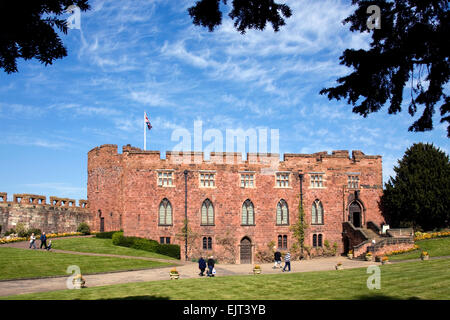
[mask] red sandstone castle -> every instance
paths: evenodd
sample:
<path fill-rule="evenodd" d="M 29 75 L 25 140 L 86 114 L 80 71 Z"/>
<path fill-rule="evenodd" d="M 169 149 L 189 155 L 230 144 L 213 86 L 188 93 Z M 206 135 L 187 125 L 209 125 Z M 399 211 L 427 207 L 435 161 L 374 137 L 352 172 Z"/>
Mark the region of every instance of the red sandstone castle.
<path fill-rule="evenodd" d="M 307 224 L 305 244 L 311 247 L 323 247 L 326 239 L 331 244 L 336 243 L 341 254 L 351 249 L 366 251 L 371 235 L 385 222 L 379 208 L 379 200 L 382 193 L 382 156 L 369 156 L 360 151 L 353 151 L 350 158 L 348 151 L 321 152 L 312 154 L 285 154 L 282 162 L 277 154 L 247 154 L 247 160 L 242 160 L 241 153 L 211 153 L 209 160 L 204 160 L 202 152 L 166 152 L 166 159 L 160 159 L 160 151 L 145 151 L 128 145 L 123 147 L 122 153 L 118 153 L 117 145 L 103 145 L 88 152 L 88 198 L 94 230 L 123 230 L 126 236 L 135 236 L 153 239 L 163 243 L 180 244 L 183 259 L 186 255 L 184 239 L 180 238 L 186 217 L 195 240 L 188 245 L 187 259 L 213 254 L 223 261 L 246 263 L 255 261 L 257 251 L 266 249 L 268 244 L 273 241 L 281 250 L 289 250 L 296 241 L 290 228 L 299 218 L 299 202 L 302 201 Z"/>

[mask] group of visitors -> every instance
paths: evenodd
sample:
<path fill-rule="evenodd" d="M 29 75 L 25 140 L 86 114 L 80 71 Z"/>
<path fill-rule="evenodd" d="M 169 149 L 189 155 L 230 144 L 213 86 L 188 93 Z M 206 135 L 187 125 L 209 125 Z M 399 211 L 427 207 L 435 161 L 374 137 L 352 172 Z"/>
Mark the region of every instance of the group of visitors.
<path fill-rule="evenodd" d="M 214 277 L 216 273 L 216 271 L 214 267 L 215 265 L 214 257 L 212 256 L 211 255 L 207 261 L 207 263 L 201 256 L 200 258 L 198 262 L 199 262 L 199 267 L 200 271 L 199 275 L 204 277 L 204 273 L 207 266 L 208 268 L 206 275 L 209 277 Z"/>
<path fill-rule="evenodd" d="M 200 270 L 199 276 L 204 276 L 204 273 L 207 267 L 206 275 L 209 277 L 214 277 L 216 273 L 216 271 L 214 267 L 215 263 L 214 258 L 213 256 L 210 256 L 207 261 L 205 261 L 202 256 L 198 261 L 198 266 Z M 274 254 L 274 264 L 273 269 L 280 268 L 282 268 L 281 264 L 282 262 L 282 256 L 280 251 L 276 248 L 273 248 L 277 250 Z M 287 272 L 291 272 L 291 256 L 289 251 L 285 254 L 284 258 L 285 264 L 282 270 L 284 273 L 288 268 Z"/>
<path fill-rule="evenodd" d="M 274 254 L 274 264 L 273 269 L 280 268 L 282 268 L 281 264 L 282 262 L 281 256 L 282 258 L 282 256 L 280 251 L 276 248 L 273 249 L 277 249 L 276 250 Z M 287 267 L 289 273 L 291 270 L 291 263 L 290 265 L 291 256 L 289 250 L 285 255 L 284 258 L 285 264 L 282 270 L 284 273 L 286 270 Z"/>
<path fill-rule="evenodd" d="M 41 243 L 40 244 L 40 248 L 41 250 L 44 245 L 44 247 L 48 252 L 51 248 L 52 246 L 52 242 L 50 239 L 48 245 L 47 244 L 47 237 L 45 233 L 46 232 L 43 232 L 40 238 Z M 36 237 L 34 233 L 32 233 L 30 237 L 30 244 L 29 248 L 31 249 L 33 246 L 33 249 L 37 249 L 35 244 L 36 240 Z"/>

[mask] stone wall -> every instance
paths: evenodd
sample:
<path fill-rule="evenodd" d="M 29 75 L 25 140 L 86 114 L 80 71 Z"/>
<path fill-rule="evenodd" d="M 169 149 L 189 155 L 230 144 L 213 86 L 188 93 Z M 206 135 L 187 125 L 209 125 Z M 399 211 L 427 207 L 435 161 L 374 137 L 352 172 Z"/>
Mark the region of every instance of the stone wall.
<path fill-rule="evenodd" d="M 193 257 L 213 254 L 220 257 L 230 256 L 230 250 L 217 243 L 227 237 L 237 252 L 236 262 L 239 262 L 239 245 L 244 236 L 251 240 L 253 261 L 257 249 L 265 250 L 270 241 L 277 241 L 278 235 L 287 235 L 289 249 L 295 241 L 290 227 L 298 218 L 300 183 L 299 173 L 303 175 L 303 204 L 308 224 L 306 244 L 311 246 L 313 234 L 322 234 L 324 240 L 338 244 L 339 252 L 343 252 L 342 223 L 349 220 L 349 204 L 356 200 L 362 206 L 361 221 L 364 226 L 369 220 L 379 225 L 384 222 L 378 204 L 382 191 L 382 156 L 369 156 L 359 151 L 353 151 L 350 158 L 348 151 L 319 152 L 312 154 L 285 154 L 281 162 L 278 154 L 247 154 L 247 159 L 243 161 L 241 153 L 226 153 L 212 152 L 207 161 L 202 152 L 166 153 L 166 158 L 161 160 L 160 151 L 145 151 L 128 145 L 123 147 L 122 153 L 118 153 L 117 145 L 103 145 L 88 152 L 88 198 L 93 217 L 94 230 L 99 230 L 102 218 L 105 231 L 123 229 L 125 235 L 149 238 L 159 241 L 161 237 L 170 238 L 171 243 L 179 243 L 184 252 L 184 241 L 176 239 L 182 228 L 185 215 L 185 170 L 187 170 L 187 214 L 190 228 L 199 236 L 194 245 Z M 169 199 L 173 209 L 173 223 L 167 227 L 158 224 L 159 206 L 163 198 Z M 248 199 L 252 200 L 255 210 L 255 224 L 251 226 L 241 225 L 242 204 Z M 214 224 L 210 226 L 201 226 L 201 205 L 208 198 L 214 206 Z M 286 200 L 289 210 L 289 225 L 276 225 L 276 207 L 280 199 Z M 319 225 L 311 225 L 311 213 L 312 205 L 316 199 L 320 200 L 324 209 L 324 222 Z M 158 186 L 158 170 L 172 170 L 174 182 L 172 187 Z M 215 187 L 200 187 L 199 176 L 202 172 L 215 172 Z M 255 174 L 255 187 L 243 188 L 240 184 L 240 173 L 251 172 Z M 275 172 L 287 172 L 289 176 L 289 187 L 281 188 L 276 186 Z M 317 173 L 323 174 L 323 188 L 310 187 L 311 176 Z M 348 188 L 347 177 L 354 174 L 359 176 L 358 190 Z M 212 237 L 213 250 L 202 251 L 202 237 Z"/>
<path fill-rule="evenodd" d="M 90 225 L 92 220 L 87 201 L 85 200 L 79 200 L 79 206 L 76 206 L 76 200 L 66 198 L 50 197 L 50 202 L 46 203 L 46 196 L 27 194 L 14 194 L 11 202 L 7 202 L 7 194 L 3 192 L 0 195 L 0 224 L 2 227 L 2 234 L 15 227 L 19 223 L 23 223 L 26 228 L 37 228 L 47 233 L 62 232 L 75 232 L 78 226 L 81 222 L 85 222 Z"/>

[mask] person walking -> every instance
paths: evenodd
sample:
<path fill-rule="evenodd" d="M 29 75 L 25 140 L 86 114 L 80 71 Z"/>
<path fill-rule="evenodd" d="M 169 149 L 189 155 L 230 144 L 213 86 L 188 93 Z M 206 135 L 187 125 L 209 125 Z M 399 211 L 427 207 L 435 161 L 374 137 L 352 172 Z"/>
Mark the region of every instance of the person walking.
<path fill-rule="evenodd" d="M 36 238 L 33 232 L 30 237 L 30 244 L 29 248 L 31 248 L 33 245 L 33 249 L 37 249 L 35 244 Z"/>
<path fill-rule="evenodd" d="M 276 252 L 274 254 L 274 264 L 273 269 L 276 269 L 277 267 L 281 268 L 281 253 L 278 248 L 277 250 L 276 248 Z"/>
<path fill-rule="evenodd" d="M 47 238 L 45 234 L 45 232 L 43 232 L 40 238 L 41 243 L 40 248 L 41 250 L 44 245 L 45 249 L 47 249 L 47 245 L 46 242 Z"/>
<path fill-rule="evenodd" d="M 50 251 L 50 250 L 52 246 L 52 240 L 49 240 L 49 243 L 46 249 L 48 250 L 46 251 Z"/>
<path fill-rule="evenodd" d="M 200 272 L 199 274 L 200 276 L 204 276 L 204 274 L 206 267 L 206 261 L 202 258 L 204 257 L 200 257 L 199 262 L 198 260 Z"/>
<path fill-rule="evenodd" d="M 213 277 L 214 275 L 213 273 L 215 262 L 213 258 L 213 256 L 210 256 L 207 262 L 208 270 L 208 274 L 206 274 L 210 277 Z"/>
<path fill-rule="evenodd" d="M 290 252 L 288 251 L 285 256 L 285 263 L 284 267 L 282 271 L 285 272 L 286 267 L 288 267 L 288 272 L 292 271 L 291 270 L 291 269 L 290 258 L 291 260 Z"/>

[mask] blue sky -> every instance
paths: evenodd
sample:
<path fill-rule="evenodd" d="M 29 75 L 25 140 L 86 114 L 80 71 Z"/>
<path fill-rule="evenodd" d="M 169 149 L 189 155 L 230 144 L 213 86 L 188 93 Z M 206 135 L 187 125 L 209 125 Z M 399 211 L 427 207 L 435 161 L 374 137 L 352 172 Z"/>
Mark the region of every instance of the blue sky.
<path fill-rule="evenodd" d="M 92 10 L 81 13 L 81 30 L 73 29 L 61 37 L 68 50 L 68 56 L 46 67 L 36 61 L 19 61 L 17 74 L 0 73 L 0 192 L 8 192 L 8 200 L 15 193 L 28 193 L 85 199 L 87 179 L 87 152 L 96 146 L 108 144 L 143 146 L 143 112 L 147 110 L 153 127 L 147 134 L 147 150 L 160 150 L 163 157 L 166 150 L 172 150 L 179 141 L 170 140 L 174 130 L 184 128 L 193 133 L 194 121 L 203 121 L 203 130 L 218 129 L 225 135 L 225 129 L 279 129 L 279 153 L 309 153 L 337 150 L 361 150 L 367 154 L 383 155 L 383 175 L 385 183 L 393 172 L 392 168 L 407 148 L 415 142 L 431 142 L 449 154 L 450 147 L 445 125 L 439 123 L 439 112 L 434 116 L 435 130 L 424 133 L 414 133 L 406 131 L 414 119 L 405 110 L 397 115 L 388 115 L 386 109 L 365 118 L 351 112 L 352 107 L 344 101 L 330 101 L 319 93 L 320 89 L 334 85 L 338 77 L 348 74 L 351 70 L 339 65 L 339 57 L 345 48 L 368 48 L 369 35 L 351 32 L 340 22 L 355 10 L 348 1 L 324 0 L 320 1 L 286 0 L 293 12 L 286 25 L 276 34 L 269 25 L 265 31 L 250 31 L 243 35 L 236 32 L 226 14 L 222 25 L 213 33 L 193 25 L 186 9 L 196 2 L 172 0 L 136 1 L 90 0 Z"/>

